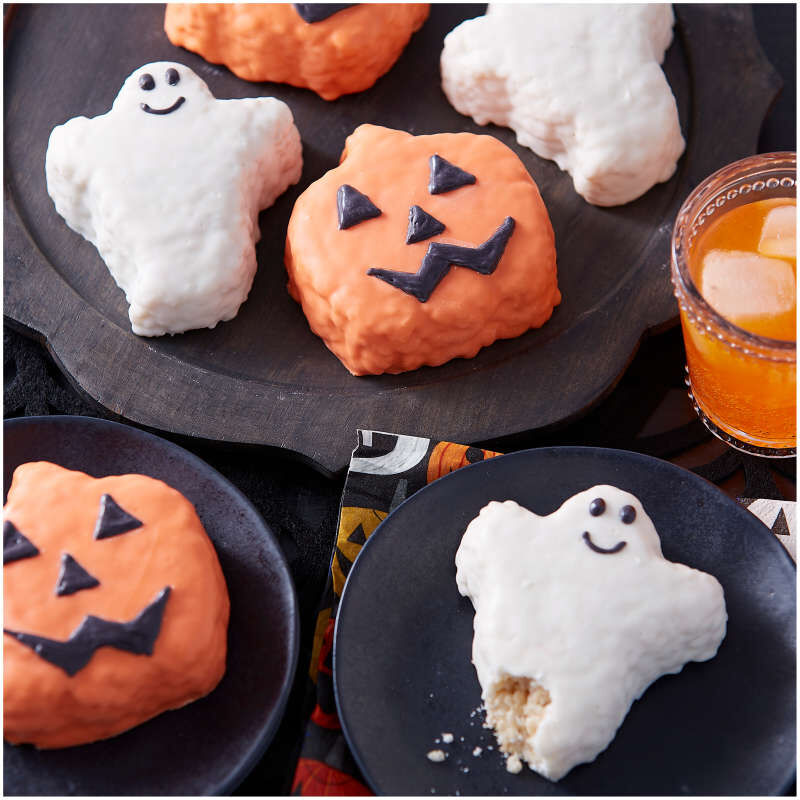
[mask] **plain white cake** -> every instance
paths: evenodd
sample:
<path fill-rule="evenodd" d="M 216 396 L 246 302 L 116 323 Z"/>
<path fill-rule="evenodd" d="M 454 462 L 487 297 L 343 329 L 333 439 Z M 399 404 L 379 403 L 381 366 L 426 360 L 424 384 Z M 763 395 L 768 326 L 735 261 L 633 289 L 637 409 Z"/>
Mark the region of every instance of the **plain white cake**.
<path fill-rule="evenodd" d="M 712 659 L 725 635 L 727 617 L 722 587 L 713 576 L 664 559 L 656 530 L 636 496 L 614 487 L 600 484 L 574 496 L 549 516 L 539 516 L 511 501 L 489 503 L 467 527 L 455 558 L 459 591 L 470 598 L 475 608 L 473 658 L 487 714 L 511 772 L 519 772 L 522 759 L 534 770 L 556 782 L 578 764 L 594 760 L 610 744 L 632 704 L 660 675 L 679 672 L 686 662 Z"/>
<path fill-rule="evenodd" d="M 453 106 L 461 113 L 472 117 L 481 125 L 491 122 L 514 129 L 518 142 L 572 174 L 575 190 L 591 204 L 606 206 L 624 204 L 646 193 L 655 183 L 669 180 L 684 149 L 675 99 L 660 65 L 672 39 L 673 13 L 670 4 L 569 5 L 490 3 L 486 15 L 462 23 L 446 36 L 441 57 L 442 88 Z"/>
<path fill-rule="evenodd" d="M 255 244 L 259 238 L 258 214 L 300 177 L 302 166 L 301 140 L 288 105 L 274 98 L 215 99 L 204 82 L 190 69 L 178 63 L 160 62 L 143 65 L 127 78 L 108 113 L 94 118 L 76 117 L 52 130 L 46 156 L 47 188 L 57 210 L 70 227 L 94 244 L 130 304 L 129 315 L 134 333 L 149 336 L 214 326 L 220 321 L 232 319 L 249 292 L 256 270 Z"/>

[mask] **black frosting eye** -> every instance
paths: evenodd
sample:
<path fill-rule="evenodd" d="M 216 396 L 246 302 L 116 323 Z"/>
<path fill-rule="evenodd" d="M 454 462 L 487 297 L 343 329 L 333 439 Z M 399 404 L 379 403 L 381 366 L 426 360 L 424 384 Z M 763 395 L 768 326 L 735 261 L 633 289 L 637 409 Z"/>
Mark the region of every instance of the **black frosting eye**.
<path fill-rule="evenodd" d="M 347 184 L 338 187 L 337 196 L 338 226 L 340 230 L 347 229 L 364 221 L 381 215 L 381 210 L 371 202 L 368 196 Z"/>
<path fill-rule="evenodd" d="M 428 189 L 430 194 L 439 194 L 448 192 L 466 185 L 476 184 L 476 176 L 451 163 L 437 154 L 435 154 L 429 158 L 429 182 Z"/>
<path fill-rule="evenodd" d="M 620 517 L 621 521 L 625 524 L 631 524 L 635 520 L 636 516 L 636 511 L 634 507 L 630 505 L 626 505 L 621 508 L 620 513 Z"/>
<path fill-rule="evenodd" d="M 25 535 L 20 532 L 10 520 L 4 520 L 3 527 L 3 564 L 10 563 L 22 559 L 33 557 L 39 555 L 39 550 Z"/>
<path fill-rule="evenodd" d="M 138 81 L 140 89 L 147 91 L 153 90 L 155 87 L 155 83 L 154 79 L 152 75 L 148 73 L 141 74 Z"/>
<path fill-rule="evenodd" d="M 168 68 L 165 74 L 165 77 L 168 84 L 172 86 L 176 85 L 180 81 L 180 76 L 177 70 L 173 68 Z"/>
<path fill-rule="evenodd" d="M 599 516 L 603 514 L 606 509 L 606 505 L 605 501 L 601 498 L 596 498 L 591 501 L 589 508 L 589 513 L 593 516 Z"/>
<path fill-rule="evenodd" d="M 93 538 L 97 540 L 113 537 L 141 527 L 143 523 L 118 505 L 108 493 L 101 496 L 99 512 L 96 522 Z"/>

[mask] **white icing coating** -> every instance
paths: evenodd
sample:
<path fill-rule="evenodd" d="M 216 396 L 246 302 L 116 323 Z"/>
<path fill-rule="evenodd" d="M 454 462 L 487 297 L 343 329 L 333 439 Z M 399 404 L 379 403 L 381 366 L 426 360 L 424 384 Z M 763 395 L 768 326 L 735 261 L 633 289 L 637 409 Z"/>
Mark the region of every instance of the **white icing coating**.
<path fill-rule="evenodd" d="M 93 243 L 127 297 L 133 333 L 149 336 L 214 326 L 220 321 L 232 319 L 249 292 L 256 269 L 255 243 L 260 237 L 257 215 L 301 176 L 302 146 L 288 106 L 275 98 L 215 99 L 202 79 L 184 65 L 160 61 L 141 66 L 126 79 L 109 112 L 96 118 L 76 117 L 51 131 L 45 164 L 48 192 L 68 225 Z M 147 113 L 141 106 L 142 102 L 154 109 L 169 109 L 182 96 L 183 104 L 166 114 Z M 151 75 L 156 86 L 147 91 L 138 82 L 143 74 Z M 177 70 L 180 80 L 171 86 L 166 79 L 167 69 Z"/>
<path fill-rule="evenodd" d="M 532 741 L 536 757 L 529 766 L 546 777 L 557 781 L 578 763 L 591 761 L 609 745 L 634 700 L 659 676 L 680 671 L 686 662 L 712 659 L 725 635 L 727 617 L 722 587 L 713 576 L 664 559 L 657 532 L 636 496 L 611 486 L 600 485 L 573 496 L 551 515 L 539 516 L 511 501 L 489 503 L 468 526 L 456 555 L 458 590 L 475 605 L 473 659 L 485 701 L 491 685 L 507 676 L 533 678 L 551 697 Z M 625 546 L 613 555 L 594 552 L 582 537 L 587 530 L 594 544 L 609 550 L 624 540 Z M 623 524 L 619 510 L 628 504 L 636 510 L 634 523 Z M 601 497 L 607 508 L 600 516 L 589 515 L 591 500 Z"/>
<path fill-rule="evenodd" d="M 592 204 L 603 206 L 624 204 L 643 194 L 655 184 L 671 178 L 684 146 L 674 97 L 660 65 L 671 41 L 674 18 L 670 4 L 567 5 L 491 3 L 485 16 L 463 22 L 446 36 L 440 65 L 444 92 L 454 107 L 480 124 L 494 123 L 513 128 L 519 141 L 572 175 L 576 191 Z"/>

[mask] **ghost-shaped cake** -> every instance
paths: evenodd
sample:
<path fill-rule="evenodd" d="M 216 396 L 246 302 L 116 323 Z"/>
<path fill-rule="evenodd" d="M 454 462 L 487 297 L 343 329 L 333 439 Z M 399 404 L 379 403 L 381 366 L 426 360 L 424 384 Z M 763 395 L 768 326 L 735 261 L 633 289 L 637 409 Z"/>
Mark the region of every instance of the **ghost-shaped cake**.
<path fill-rule="evenodd" d="M 128 301 L 132 332 L 149 337 L 211 326 L 233 318 L 249 293 L 256 270 L 255 244 L 260 237 L 258 214 L 301 177 L 302 144 L 289 107 L 275 98 L 215 99 L 206 85 L 193 71 L 178 63 L 158 62 L 141 66 L 126 79 L 109 112 L 95 118 L 77 117 L 51 131 L 45 166 L 47 188 L 57 210 L 70 227 L 94 244 Z"/>
<path fill-rule="evenodd" d="M 551 515 L 540 516 L 511 501 L 489 503 L 467 527 L 456 555 L 458 590 L 475 605 L 473 658 L 487 714 L 511 772 L 519 772 L 522 761 L 550 780 L 558 781 L 577 764 L 591 761 L 610 744 L 633 702 L 661 675 L 679 672 L 688 661 L 706 661 L 715 655 L 726 632 L 727 615 L 722 587 L 713 576 L 663 558 L 658 533 L 636 496 L 612 486 L 598 485 L 573 496 Z"/>
<path fill-rule="evenodd" d="M 514 129 L 518 142 L 572 174 L 575 190 L 591 204 L 602 206 L 620 205 L 636 199 L 658 182 L 669 180 L 684 149 L 675 99 L 660 65 L 671 41 L 674 18 L 670 4 L 563 5 L 491 3 L 485 15 L 462 23 L 446 36 L 441 57 L 442 88 L 453 106 L 461 113 L 473 117 L 478 124 L 496 123 Z"/>

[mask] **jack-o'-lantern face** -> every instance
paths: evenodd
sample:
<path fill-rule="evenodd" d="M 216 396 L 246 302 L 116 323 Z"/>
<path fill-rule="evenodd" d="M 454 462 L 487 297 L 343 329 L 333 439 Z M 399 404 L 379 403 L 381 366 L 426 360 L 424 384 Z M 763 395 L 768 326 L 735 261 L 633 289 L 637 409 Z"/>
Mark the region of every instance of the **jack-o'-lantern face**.
<path fill-rule="evenodd" d="M 296 202 L 288 230 L 286 257 L 290 291 L 301 303 L 312 328 L 354 374 L 404 371 L 425 364 L 438 365 L 456 356 L 471 356 L 495 339 L 514 336 L 545 322 L 560 299 L 556 278 L 555 250 L 552 228 L 538 189 L 519 158 L 496 138 L 465 133 L 416 136 L 371 125 L 361 125 L 347 140 L 340 164 L 309 187 Z"/>
<path fill-rule="evenodd" d="M 31 649 L 41 658 L 65 671 L 70 677 L 87 665 L 97 648 L 105 646 L 132 653 L 151 655 L 155 641 L 160 631 L 164 610 L 171 590 L 171 586 L 165 586 L 153 601 L 147 604 L 132 621 L 115 621 L 88 614 L 67 640 L 58 640 L 28 632 L 10 630 L 4 627 L 4 632 Z M 110 494 L 102 494 L 92 537 L 97 541 L 124 534 L 142 527 L 143 523 L 118 505 Z M 100 585 L 100 581 L 81 565 L 70 553 L 62 551 L 60 569 L 53 591 L 57 598 L 93 589 Z M 3 520 L 3 565 L 24 559 L 43 557 L 41 551 L 9 520 Z"/>
<path fill-rule="evenodd" d="M 103 738 L 210 691 L 224 672 L 228 610 L 227 590 L 214 550 L 190 501 L 164 483 L 142 475 L 125 475 L 97 479 L 44 462 L 24 464 L 15 471 L 4 512 L 4 607 L 5 735 L 11 742 L 31 741 L 41 747 L 63 746 Z"/>
<path fill-rule="evenodd" d="M 496 269 L 515 226 L 513 217 L 506 217 L 489 239 L 479 246 L 471 247 L 435 242 L 429 245 L 416 273 L 370 267 L 366 274 L 379 278 L 421 301 L 426 302 L 452 266 L 461 266 L 485 275 L 491 275 Z M 345 229 L 381 215 L 381 210 L 371 202 L 367 196 L 346 183 L 340 187 L 337 194 L 339 229 Z M 430 176 L 427 189 L 431 195 L 441 194 L 476 183 L 476 176 L 443 159 L 438 153 L 430 157 Z M 409 220 L 406 236 L 406 244 L 414 244 L 437 236 L 446 230 L 446 225 L 416 204 L 409 209 Z"/>

